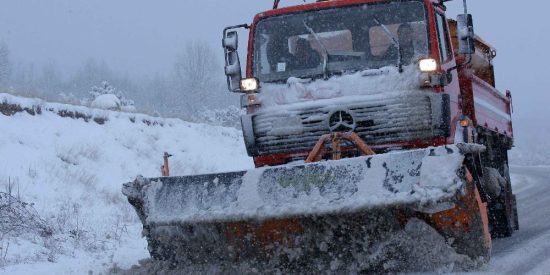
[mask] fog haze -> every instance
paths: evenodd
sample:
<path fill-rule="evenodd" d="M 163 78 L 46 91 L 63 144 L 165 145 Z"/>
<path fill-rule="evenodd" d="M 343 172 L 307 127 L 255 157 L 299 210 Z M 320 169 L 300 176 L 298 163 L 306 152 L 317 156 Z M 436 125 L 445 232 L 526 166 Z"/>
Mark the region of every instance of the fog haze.
<path fill-rule="evenodd" d="M 550 210 L 548 196 L 550 189 L 550 70 L 548 17 L 550 1 L 467 0 L 476 33 L 497 50 L 495 68 L 497 88 L 504 94 L 509 89 L 513 95 L 513 148 L 508 148 L 510 139 L 492 138 L 484 129 L 474 142 L 488 145 L 488 154 L 463 160 L 456 150 L 432 150 L 409 152 L 409 143 L 421 146 L 432 139 L 440 143 L 446 130 L 444 97 L 411 98 L 415 74 L 397 76 L 397 67 L 383 75 L 367 75 L 372 81 L 353 76 L 306 84 L 296 78 L 289 85 L 290 97 L 277 85 L 263 85 L 263 98 L 228 92 L 221 41 L 223 27 L 252 22 L 256 14 L 271 9 L 274 0 L 0 0 L 0 157 L 0 246 L 0 274 L 192 274 L 234 272 L 301 272 L 329 270 L 345 272 L 423 272 L 483 272 L 487 274 L 550 274 Z M 338 66 L 362 64 L 356 61 L 366 55 L 372 64 L 409 64 L 413 54 L 406 56 L 405 49 L 419 50 L 420 43 L 404 41 L 401 54 L 392 45 L 385 32 L 377 26 L 326 33 L 326 45 L 343 50 Z M 260 52 L 260 70 L 275 77 L 320 70 L 321 56 L 311 47 L 326 48 L 320 39 L 306 47 L 287 47 L 285 39 L 296 46 L 306 29 L 283 36 L 265 31 Z M 403 142 L 375 148 L 379 156 L 304 166 L 295 150 L 304 150 L 330 129 L 361 132 L 383 143 Z M 490 212 L 468 213 L 470 230 L 461 235 L 462 224 L 447 235 L 429 226 L 427 215 L 414 215 L 414 204 L 430 206 L 425 211 L 469 201 L 471 196 L 461 196 L 461 179 L 473 177 Z M 318 104 L 305 104 L 259 113 L 255 105 L 312 98 L 327 99 Z M 478 217 L 488 216 L 492 235 L 508 236 L 515 217 L 518 213 L 520 230 L 510 238 L 494 239 L 490 262 L 486 254 L 487 223 Z M 374 101 L 346 110 L 332 105 L 362 99 L 356 96 L 330 101 L 331 96 L 358 95 L 369 91 L 397 93 L 364 97 Z M 338 216 L 369 215 L 367 221 L 381 224 L 348 230 L 350 235 L 340 238 L 348 226 L 361 225 Z M 232 249 L 216 249 L 215 245 L 262 243 L 269 247 L 222 254 Z M 448 19 L 463 13 L 463 0 L 446 1 Z M 475 107 L 509 118 L 478 94 Z M 284 224 L 289 229 L 279 233 L 270 229 L 269 216 L 292 221 Z M 324 152 L 347 157 L 359 154 L 345 149 L 351 146 L 345 142 Z M 246 64 L 247 30 L 239 31 L 241 65 Z M 242 224 L 220 235 L 224 215 Z M 228 171 L 243 171 L 279 162 L 288 162 L 288 167 L 263 167 L 250 173 L 217 174 Z M 249 103 L 259 116 L 243 119 L 242 103 Z M 465 217 L 461 211 L 451 209 L 436 215 L 451 219 Z M 281 0 L 281 6 L 311 3 L 318 0 Z M 309 252 L 321 251 L 308 268 L 302 269 Z M 307 247 L 267 245 L 278 240 L 288 244 L 294 241 Z M 366 250 L 334 253 L 347 245 Z M 207 219 L 221 221 L 213 228 L 205 227 Z M 373 19 L 346 14 L 342 17 L 365 21 Z M 195 237 L 188 238 L 181 228 L 193 229 Z M 157 176 L 173 176 L 167 180 L 136 178 Z M 246 151 L 256 151 L 263 156 L 253 159 Z M 282 233 L 303 232 L 295 239 Z M 365 51 L 348 55 L 347 48 Z M 402 105 L 397 96 L 412 99 Z M 256 250 L 263 253 L 256 260 L 251 253 Z M 318 230 L 300 228 L 313 223 Z M 300 214 L 305 222 L 287 216 Z M 397 33 L 402 26 L 389 22 Z M 199 253 L 184 247 L 205 248 Z M 472 158 L 476 165 L 468 174 Z M 412 31 L 420 24 L 408 24 Z"/>
<path fill-rule="evenodd" d="M 210 44 L 219 54 L 218 59 L 222 62 L 220 39 L 223 26 L 250 22 L 255 14 L 271 7 L 272 1 L 243 0 L 223 1 L 184 1 L 170 0 L 158 1 L 136 0 L 99 1 L 73 0 L 0 0 L 0 39 L 9 45 L 12 62 L 41 64 L 52 63 L 59 65 L 64 75 L 70 74 L 89 58 L 105 61 L 112 69 L 134 77 L 138 77 L 168 72 L 173 66 L 174 57 L 180 52 L 187 41 L 200 40 Z M 550 41 L 546 29 L 548 24 L 544 21 L 549 3 L 541 0 L 529 1 L 529 5 L 515 1 L 482 0 L 469 0 L 469 10 L 474 16 L 476 33 L 497 48 L 496 69 L 497 86 L 502 92 L 509 88 L 514 94 L 516 118 L 549 117 L 550 112 L 546 106 L 550 99 L 549 91 L 550 79 L 547 75 L 548 54 L 546 48 Z M 447 2 L 450 17 L 454 18 L 456 14 L 462 11 L 462 1 Z M 281 5 L 301 3 L 302 1 L 283 1 Z M 241 46 L 245 41 L 246 37 L 241 37 Z"/>

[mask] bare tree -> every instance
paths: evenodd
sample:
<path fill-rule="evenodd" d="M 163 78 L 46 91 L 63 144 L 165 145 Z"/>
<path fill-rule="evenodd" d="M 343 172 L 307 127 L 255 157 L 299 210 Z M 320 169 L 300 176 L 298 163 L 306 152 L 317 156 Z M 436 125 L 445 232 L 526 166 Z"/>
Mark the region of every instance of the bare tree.
<path fill-rule="evenodd" d="M 9 50 L 7 45 L 3 41 L 1 42 L 0 43 L 0 88 L 7 86 L 9 80 L 11 69 L 9 58 Z"/>
<path fill-rule="evenodd" d="M 70 92 L 80 96 L 85 96 L 89 89 L 91 87 L 103 81 L 115 82 L 117 81 L 113 81 L 114 77 L 114 74 L 107 64 L 107 63 L 103 61 L 99 62 L 94 59 L 88 59 L 76 73 L 75 73 L 70 81 Z"/>
<path fill-rule="evenodd" d="M 202 41 L 194 41 L 186 44 L 184 50 L 176 59 L 174 67 L 174 78 L 175 94 L 172 95 L 176 99 L 174 102 L 180 105 L 180 112 L 187 114 L 194 114 L 212 99 L 212 93 L 219 91 L 220 68 L 216 53 L 208 44 Z"/>
<path fill-rule="evenodd" d="M 51 97 L 55 97 L 63 90 L 63 86 L 62 75 L 60 70 L 55 62 L 51 61 L 51 62 L 45 64 L 42 68 L 42 72 L 38 81 L 38 86 L 47 94 Z"/>
<path fill-rule="evenodd" d="M 156 113 L 172 117 L 177 117 L 178 113 L 171 113 L 166 109 L 172 104 L 173 98 L 173 89 L 170 80 L 167 76 L 158 73 L 148 78 L 139 80 L 139 90 L 138 97 L 136 97 L 136 102 L 140 101 L 142 105 L 142 109 L 152 113 Z"/>
<path fill-rule="evenodd" d="M 204 42 L 200 41 L 196 41 L 187 43 L 184 51 L 177 57 L 174 69 L 176 80 L 181 86 L 183 88 L 194 90 L 201 89 L 209 85 L 214 78 L 217 69 L 216 54 L 210 46 Z"/>

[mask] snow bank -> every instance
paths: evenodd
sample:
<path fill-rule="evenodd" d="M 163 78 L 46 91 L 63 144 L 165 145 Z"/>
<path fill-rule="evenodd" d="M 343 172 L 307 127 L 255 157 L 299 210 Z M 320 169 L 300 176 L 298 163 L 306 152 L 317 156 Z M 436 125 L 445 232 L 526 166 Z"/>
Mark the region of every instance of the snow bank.
<path fill-rule="evenodd" d="M 174 155 L 170 160 L 172 175 L 183 175 L 253 168 L 252 160 L 247 156 L 240 132 L 234 129 L 188 123 L 177 119 L 154 118 L 143 114 L 131 114 L 62 104 L 48 103 L 41 100 L 16 97 L 8 94 L 0 94 L 0 190 L 9 188 L 19 194 L 22 201 L 33 203 L 37 212 L 54 230 L 53 235 L 31 240 L 16 234 L 2 238 L 0 246 L 7 257 L 0 258 L 0 265 L 10 265 L 9 273 L 29 274 L 29 266 L 17 265 L 26 263 L 41 269 L 46 268 L 54 273 L 85 273 L 87 268 L 101 270 L 106 267 L 96 263 L 108 264 L 113 261 L 128 265 L 136 263 L 138 259 L 147 257 L 146 244 L 140 237 L 137 216 L 120 191 L 122 183 L 133 180 L 139 174 L 150 177 L 159 176 L 163 153 L 168 152 Z"/>

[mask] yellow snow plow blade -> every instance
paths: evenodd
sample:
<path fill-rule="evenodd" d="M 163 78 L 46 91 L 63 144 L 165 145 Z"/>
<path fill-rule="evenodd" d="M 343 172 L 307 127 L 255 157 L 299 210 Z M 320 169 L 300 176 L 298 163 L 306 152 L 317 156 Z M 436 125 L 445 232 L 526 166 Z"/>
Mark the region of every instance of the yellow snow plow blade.
<path fill-rule="evenodd" d="M 484 247 L 484 229 L 481 220 L 464 224 L 460 229 L 454 219 L 436 214 L 458 209 L 455 203 L 468 194 L 475 194 L 475 188 L 464 166 L 465 155 L 483 149 L 475 146 L 454 146 L 449 146 L 322 162 L 255 169 L 248 171 L 217 174 L 146 179 L 141 177 L 124 185 L 123 192 L 136 210 L 144 226 L 144 235 L 148 238 L 150 252 L 154 258 L 179 262 L 207 263 L 253 259 L 255 264 L 271 262 L 293 266 L 316 265 L 309 260 L 317 261 L 337 255 L 344 261 L 356 261 L 371 253 L 366 244 L 384 232 L 391 232 L 403 227 L 413 216 L 421 218 L 445 231 L 445 227 L 453 227 L 452 231 L 475 231 L 474 242 Z M 481 212 L 476 207 L 473 216 Z"/>

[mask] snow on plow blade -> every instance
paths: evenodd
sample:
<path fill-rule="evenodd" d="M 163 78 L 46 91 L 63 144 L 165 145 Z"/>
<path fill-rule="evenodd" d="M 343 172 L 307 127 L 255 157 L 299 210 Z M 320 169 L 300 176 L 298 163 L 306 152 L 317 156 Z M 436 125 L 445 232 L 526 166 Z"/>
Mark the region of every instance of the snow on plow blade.
<path fill-rule="evenodd" d="M 175 261 L 207 262 L 239 258 L 260 257 L 271 260 L 283 250 L 287 252 L 293 248 L 299 249 L 301 254 L 314 253 L 318 259 L 325 252 L 350 251 L 351 239 L 362 240 L 374 230 L 393 230 L 398 224 L 397 217 L 411 211 L 431 213 L 450 208 L 465 184 L 463 177 L 464 148 L 455 146 L 441 147 L 306 164 L 262 168 L 246 171 L 217 174 L 146 179 L 141 177 L 124 185 L 123 192 L 135 208 L 144 226 L 144 234 L 148 239 L 150 252 L 154 258 Z M 296 258 L 296 252 L 284 259 Z"/>

